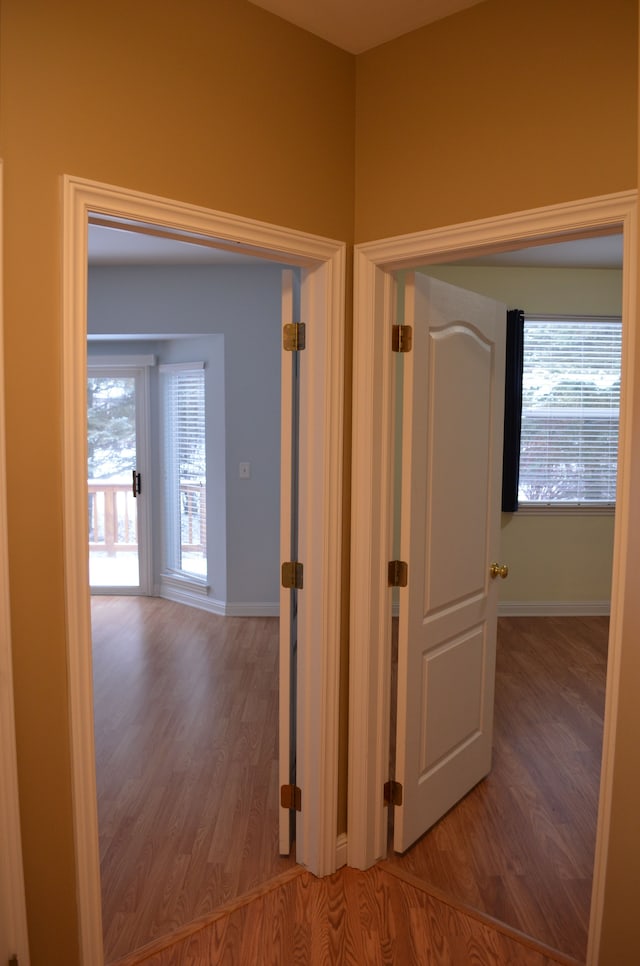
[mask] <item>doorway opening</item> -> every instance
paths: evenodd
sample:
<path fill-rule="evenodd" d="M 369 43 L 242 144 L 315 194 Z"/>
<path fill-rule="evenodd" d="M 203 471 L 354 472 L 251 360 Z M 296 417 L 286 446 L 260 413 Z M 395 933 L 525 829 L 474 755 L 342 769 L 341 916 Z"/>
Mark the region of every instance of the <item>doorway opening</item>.
<path fill-rule="evenodd" d="M 86 482 L 86 438 L 87 238 L 89 221 L 96 218 L 135 229 L 245 253 L 298 267 L 301 274 L 301 309 L 307 323 L 307 349 L 313 349 L 302 362 L 300 424 L 307 442 L 300 458 L 299 481 L 300 507 L 299 544 L 310 592 L 298 601 L 297 691 L 305 700 L 298 703 L 296 722 L 298 749 L 297 782 L 309 797 L 309 807 L 296 818 L 296 858 L 320 875 L 334 870 L 341 859 L 336 841 L 340 614 L 340 574 L 341 441 L 343 378 L 343 333 L 344 245 L 333 241 L 79 179 L 64 178 L 64 269 L 65 511 L 65 546 L 74 800 L 79 905 L 83 959 L 100 965 L 103 961 L 93 719 L 90 602 L 87 575 L 88 516 Z M 286 734 L 286 748 L 279 752 L 281 774 L 274 786 L 289 782 L 289 706 L 287 698 L 290 684 L 289 634 L 286 655 L 280 662 L 280 742 Z M 280 592 L 280 617 L 290 606 L 283 587 Z"/>
<path fill-rule="evenodd" d="M 607 465 L 572 462 L 572 471 L 593 479 L 596 498 L 588 507 L 566 503 L 567 483 L 555 505 L 523 503 L 530 490 L 521 485 L 519 512 L 500 514 L 501 448 L 493 514 L 497 531 L 494 548 L 483 557 L 482 541 L 491 528 L 483 517 L 480 535 L 466 516 L 478 494 L 485 505 L 481 480 L 491 478 L 483 466 L 461 470 L 456 463 L 473 459 L 474 442 L 482 437 L 481 425 L 464 438 L 481 411 L 482 389 L 477 387 L 459 426 L 454 409 L 463 407 L 472 376 L 461 380 L 459 364 L 446 382 L 455 388 L 452 400 L 434 399 L 435 414 L 443 405 L 447 440 L 436 458 L 447 485 L 433 496 L 440 525 L 429 527 L 430 583 L 454 582 L 456 606 L 476 606 L 482 582 L 498 609 L 497 630 L 483 635 L 484 652 L 495 661 L 495 673 L 469 693 L 470 639 L 457 630 L 446 639 L 445 660 L 456 661 L 454 688 L 445 687 L 435 632 L 438 618 L 430 601 L 424 616 L 425 654 L 434 653 L 423 673 L 435 681 L 431 704 L 441 729 L 450 729 L 451 754 L 443 761 L 442 740 L 429 739 L 428 722 L 417 727 L 438 750 L 438 761 L 426 765 L 420 782 L 425 800 L 416 817 L 416 831 L 397 844 L 402 827 L 410 822 L 403 809 L 390 809 L 390 822 L 399 821 L 387 855 L 395 870 L 408 870 L 429 886 L 583 962 L 586 953 L 602 744 L 614 512 L 606 488 L 596 490 L 596 483 L 615 474 L 615 451 L 603 446 Z M 598 334 L 604 324 L 619 328 L 622 264 L 621 235 L 499 255 L 425 269 L 427 291 L 464 303 L 455 316 L 458 330 L 466 308 L 478 326 L 487 296 L 499 300 L 498 315 L 504 332 L 506 309 L 518 303 L 527 319 L 543 313 L 571 315 L 575 342 L 584 347 L 565 364 L 566 347 L 547 377 L 548 360 L 525 337 L 525 374 L 536 359 L 546 367 L 541 407 L 553 402 L 553 415 L 568 397 L 573 428 L 581 417 L 591 435 L 603 405 L 614 401 L 620 382 L 608 388 L 621 361 L 599 351 Z M 492 760 L 483 766 L 481 784 L 476 773 L 465 776 L 465 796 L 448 780 L 451 797 L 437 807 L 437 796 L 428 790 L 431 774 L 441 776 L 455 765 L 454 745 L 468 754 L 472 733 L 482 731 L 479 709 L 474 716 L 474 697 L 488 704 L 494 691 Z M 412 586 L 400 595 L 401 658 L 411 654 L 412 632 L 407 622 Z M 398 544 L 406 548 L 422 525 L 404 485 L 400 511 L 411 532 Z M 437 381 L 438 347 L 446 337 L 437 300 L 431 311 L 439 316 L 426 383 Z M 422 718 L 405 710 L 411 694 L 398 696 L 401 728 Z M 587 408 L 578 412 L 574 395 L 582 385 L 588 397 Z M 395 691 L 392 687 L 391 762 L 395 753 Z M 463 580 L 476 552 L 480 554 L 475 580 Z M 414 350 L 420 351 L 417 315 L 412 315 Z M 401 759 L 397 779 L 406 788 L 407 765 Z M 508 579 L 482 579 L 491 566 Z M 397 552 L 415 573 L 420 561 Z M 459 637 L 468 652 L 466 663 L 455 647 Z M 617 432 L 617 416 L 607 409 L 606 435 L 612 418 Z M 503 435 L 500 411 L 493 435 Z M 399 367 L 411 365 L 411 357 L 398 356 Z M 411 459 L 405 454 L 403 473 L 411 473 Z M 445 695 L 446 707 L 438 709 L 437 697 Z M 400 730 L 397 748 L 407 747 Z M 567 472 L 557 460 L 557 477 Z M 420 419 L 420 433 L 432 420 Z M 455 710 L 465 687 L 463 706 Z M 443 544 L 436 542 L 444 525 Z"/>
<path fill-rule="evenodd" d="M 290 547 L 280 548 L 280 503 L 296 529 L 297 434 L 288 431 L 297 418 L 288 396 L 298 397 L 295 353 L 284 353 L 281 345 L 283 286 L 288 298 L 299 289 L 298 271 L 275 262 L 109 226 L 90 224 L 88 291 L 88 446 L 95 734 L 105 956 L 109 963 L 196 921 L 290 868 L 294 860 L 289 840 L 279 844 L 278 744 L 279 586 L 280 560 Z M 138 550 L 147 550 L 150 598 L 134 601 L 121 595 L 143 593 L 138 574 Z M 281 629 L 283 658 L 295 666 L 295 637 L 286 655 L 287 616 Z M 296 675 L 290 675 L 290 720 L 295 721 Z M 291 440 L 290 451 L 281 454 L 281 435 Z M 146 419 L 135 414 L 144 395 Z"/>
<path fill-rule="evenodd" d="M 633 343 L 632 319 L 635 270 L 635 191 L 630 193 L 529 212 L 363 245 L 356 249 L 356 300 L 355 339 L 360 358 L 356 360 L 354 393 L 361 403 L 355 417 L 354 487 L 364 518 L 354 530 L 353 559 L 371 554 L 381 565 L 391 545 L 393 530 L 393 368 L 387 354 L 387 335 L 395 313 L 394 271 L 448 263 L 461 258 L 540 245 L 547 242 L 622 232 L 624 257 L 622 312 L 623 326 L 623 358 L 631 359 Z M 374 567 L 361 575 L 354 571 L 351 618 L 350 799 L 349 856 L 352 863 L 363 869 L 386 855 L 386 814 L 375 787 L 384 784 L 388 760 L 391 597 L 382 566 Z M 629 503 L 624 479 L 628 464 L 631 383 L 631 367 L 627 367 L 622 386 L 619 466 L 615 530 L 604 739 L 587 962 L 596 962 L 604 886 L 604 859 L 608 831 L 611 778 L 610 735 L 617 698 L 620 634 L 621 583 L 626 563 L 625 539 Z M 365 772 L 358 761 L 366 740 L 376 748 L 373 768 L 369 759 Z M 378 372 L 375 396 L 367 386 L 370 371 Z M 358 467 L 366 465 L 372 481 L 366 482 Z"/>

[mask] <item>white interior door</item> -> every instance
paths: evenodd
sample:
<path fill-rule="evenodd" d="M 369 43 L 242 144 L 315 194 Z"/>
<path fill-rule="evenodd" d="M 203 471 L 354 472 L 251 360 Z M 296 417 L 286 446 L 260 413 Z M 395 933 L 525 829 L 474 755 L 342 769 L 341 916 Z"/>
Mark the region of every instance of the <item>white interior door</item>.
<path fill-rule="evenodd" d="M 405 321 L 413 327 L 413 349 L 404 358 L 402 469 L 401 556 L 408 564 L 408 585 L 400 590 L 396 780 L 403 785 L 403 803 L 395 812 L 394 849 L 403 852 L 490 771 L 491 757 L 497 609 L 497 586 L 489 571 L 499 554 L 506 306 L 416 273 L 406 279 Z"/>
<path fill-rule="evenodd" d="M 299 353 L 283 350 L 281 365 L 281 457 L 280 480 L 280 561 L 295 561 L 298 556 L 298 434 L 299 400 Z M 296 700 L 298 624 L 297 620 L 298 590 L 283 587 L 281 581 L 279 628 L 280 653 L 279 698 L 279 786 L 296 784 Z M 282 273 L 282 327 L 294 322 L 299 299 L 294 271 L 286 268 Z M 289 855 L 295 834 L 294 813 L 281 806 L 279 814 L 279 851 L 281 855 Z"/>

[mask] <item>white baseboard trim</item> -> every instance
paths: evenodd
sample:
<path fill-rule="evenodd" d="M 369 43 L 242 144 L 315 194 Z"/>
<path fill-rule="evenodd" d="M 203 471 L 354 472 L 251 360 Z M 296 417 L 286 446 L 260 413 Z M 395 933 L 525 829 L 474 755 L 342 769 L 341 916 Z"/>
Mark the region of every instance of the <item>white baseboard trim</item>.
<path fill-rule="evenodd" d="M 254 603 L 248 602 L 228 603 L 225 606 L 225 615 L 233 617 L 279 617 L 279 603 L 265 602 L 258 602 Z"/>
<path fill-rule="evenodd" d="M 176 602 L 201 609 L 220 616 L 235 617 L 279 617 L 279 603 L 267 602 L 249 602 L 231 603 L 194 593 L 185 588 L 181 588 L 172 583 L 162 582 L 157 592 L 157 596 Z"/>
<path fill-rule="evenodd" d="M 610 600 L 587 600 L 581 601 L 507 601 L 498 604 L 498 617 L 515 616 L 527 617 L 532 616 L 608 616 L 610 612 Z"/>
<path fill-rule="evenodd" d="M 225 602 L 196 593 L 192 593 L 188 589 L 178 587 L 174 584 L 170 583 L 161 582 L 158 594 L 162 598 L 204 610 L 221 616 L 225 616 Z"/>
<path fill-rule="evenodd" d="M 518 616 L 608 616 L 610 612 L 610 600 L 596 600 L 592 601 L 510 601 L 498 603 L 498 617 Z M 392 606 L 392 616 L 396 619 L 399 615 L 399 605 L 395 602 Z"/>
<path fill-rule="evenodd" d="M 343 833 L 338 836 L 336 846 L 336 869 L 339 869 L 347 864 L 347 833 Z"/>

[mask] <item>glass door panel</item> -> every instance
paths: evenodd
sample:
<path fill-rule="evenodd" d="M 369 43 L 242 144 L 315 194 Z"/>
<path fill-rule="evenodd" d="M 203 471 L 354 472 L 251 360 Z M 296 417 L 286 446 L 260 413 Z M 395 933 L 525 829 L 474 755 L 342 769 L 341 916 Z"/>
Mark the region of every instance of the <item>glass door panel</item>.
<path fill-rule="evenodd" d="M 137 448 L 137 376 L 131 375 L 101 373 L 88 375 L 88 490 L 89 524 L 89 564 L 91 589 L 118 588 L 139 588 L 141 584 L 138 527 L 138 500 L 139 482 Z"/>

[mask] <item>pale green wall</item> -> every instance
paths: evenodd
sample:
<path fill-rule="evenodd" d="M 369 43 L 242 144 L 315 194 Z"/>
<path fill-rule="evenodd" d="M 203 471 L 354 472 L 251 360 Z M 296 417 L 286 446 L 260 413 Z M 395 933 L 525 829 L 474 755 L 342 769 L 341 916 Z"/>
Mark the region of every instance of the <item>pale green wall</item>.
<path fill-rule="evenodd" d="M 509 578 L 500 584 L 500 602 L 504 604 L 516 602 L 585 602 L 596 604 L 610 601 L 613 541 L 613 515 L 579 516 L 502 514 L 501 561 L 509 564 Z"/>
<path fill-rule="evenodd" d="M 506 303 L 508 308 L 521 308 L 527 313 L 555 314 L 620 315 L 622 303 L 622 270 L 606 269 L 525 268 L 489 266 L 477 267 L 458 265 L 429 266 L 425 273 Z"/>
<path fill-rule="evenodd" d="M 585 602 L 591 606 L 610 600 L 614 515 L 564 515 L 533 513 L 502 514 L 501 561 L 509 565 L 509 578 L 500 584 L 500 600 L 503 605 L 526 603 L 551 602 L 555 604 Z M 429 266 L 428 274 L 506 303 L 508 308 L 522 308 L 526 313 L 555 314 L 621 315 L 622 275 L 620 270 L 552 269 L 456 266 Z"/>

